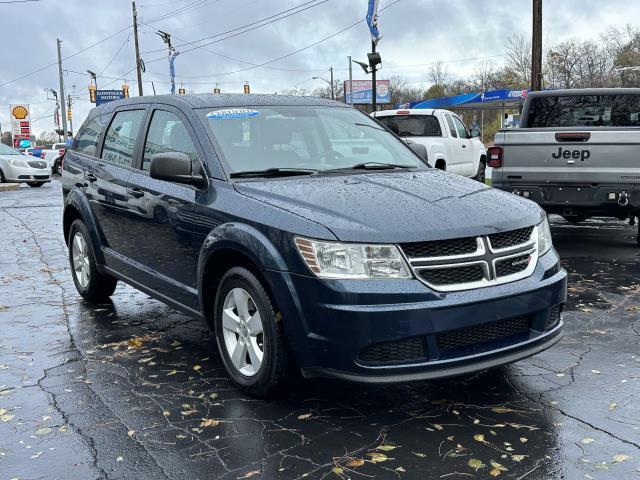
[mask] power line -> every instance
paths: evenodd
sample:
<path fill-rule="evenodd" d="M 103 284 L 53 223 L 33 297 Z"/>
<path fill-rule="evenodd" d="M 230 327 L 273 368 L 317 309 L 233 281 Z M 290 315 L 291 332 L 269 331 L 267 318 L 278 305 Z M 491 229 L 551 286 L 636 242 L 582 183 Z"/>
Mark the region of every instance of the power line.
<path fill-rule="evenodd" d="M 0 4 L 8 4 L 23 3 L 38 2 L 42 0 L 7 0 L 5 1 L 0 1 Z"/>
<path fill-rule="evenodd" d="M 283 10 L 269 16 L 227 31 L 204 37 L 194 41 L 190 41 L 176 46 L 177 49 L 189 45 L 194 45 L 203 41 L 223 36 L 232 33 L 239 32 L 233 35 L 230 35 L 222 39 L 202 45 L 197 45 L 193 48 L 180 52 L 184 53 L 213 44 L 223 40 L 237 36 L 262 27 L 317 6 L 330 1 L 328 0 L 322 0 L 315 4 L 318 0 L 309 0 L 288 9 Z M 156 49 L 152 50 L 146 51 L 140 53 L 153 53 L 163 51 L 165 49 Z M 147 24 L 150 22 L 141 22 Z M 244 30 L 241 32 L 237 31 Z"/>
<path fill-rule="evenodd" d="M 130 31 L 129 33 L 125 39 L 125 40 L 115 54 L 102 70 L 98 75 L 101 76 L 108 68 L 118 56 L 123 49 L 128 43 L 131 37 L 132 33 Z"/>

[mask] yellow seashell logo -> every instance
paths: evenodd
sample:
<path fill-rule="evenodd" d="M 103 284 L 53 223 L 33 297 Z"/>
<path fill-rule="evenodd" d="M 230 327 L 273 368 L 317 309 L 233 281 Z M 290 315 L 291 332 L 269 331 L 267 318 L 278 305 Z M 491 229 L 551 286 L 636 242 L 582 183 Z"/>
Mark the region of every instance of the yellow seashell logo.
<path fill-rule="evenodd" d="M 18 106 L 14 107 L 11 112 L 13 117 L 19 120 L 22 120 L 26 118 L 28 114 L 28 109 L 21 105 Z"/>

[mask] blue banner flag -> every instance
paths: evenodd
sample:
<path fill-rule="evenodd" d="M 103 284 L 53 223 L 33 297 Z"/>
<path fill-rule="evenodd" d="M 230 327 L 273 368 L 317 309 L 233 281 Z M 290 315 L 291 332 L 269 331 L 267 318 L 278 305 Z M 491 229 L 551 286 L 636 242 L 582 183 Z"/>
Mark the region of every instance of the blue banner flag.
<path fill-rule="evenodd" d="M 373 42 L 377 45 L 381 37 L 380 33 L 378 29 L 378 6 L 379 0 L 368 0 L 368 8 L 366 18 L 367 26 L 368 24 L 370 30 Z"/>
<path fill-rule="evenodd" d="M 171 94 L 175 94 L 175 69 L 174 64 L 175 58 L 179 55 L 179 51 L 174 51 L 170 59 L 170 68 L 171 90 Z"/>

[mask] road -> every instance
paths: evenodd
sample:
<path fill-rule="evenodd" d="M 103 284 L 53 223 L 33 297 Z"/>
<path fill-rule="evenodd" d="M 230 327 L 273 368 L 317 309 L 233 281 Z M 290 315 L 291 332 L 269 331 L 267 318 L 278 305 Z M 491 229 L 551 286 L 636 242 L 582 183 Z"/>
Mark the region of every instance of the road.
<path fill-rule="evenodd" d="M 319 380 L 299 380 L 283 397 L 266 402 L 243 396 L 228 382 L 206 326 L 121 283 L 109 304 L 91 305 L 81 301 L 72 284 L 61 228 L 61 194 L 58 180 L 42 188 L 0 193 L 0 479 L 293 479 L 297 478 L 456 479 L 486 478 L 541 479 L 640 479 L 640 251 L 632 228 L 617 220 L 593 221 L 574 227 L 554 218 L 553 236 L 570 276 L 570 298 L 565 310 L 565 338 L 551 350 L 517 364 L 462 378 L 410 385 L 374 387 Z"/>

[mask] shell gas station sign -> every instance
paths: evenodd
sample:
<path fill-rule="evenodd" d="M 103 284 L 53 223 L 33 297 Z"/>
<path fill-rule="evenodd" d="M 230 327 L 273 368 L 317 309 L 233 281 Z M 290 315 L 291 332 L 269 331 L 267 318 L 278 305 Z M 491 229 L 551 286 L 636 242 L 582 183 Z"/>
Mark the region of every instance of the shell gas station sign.
<path fill-rule="evenodd" d="M 22 148 L 25 144 L 25 139 L 30 144 L 31 134 L 30 115 L 29 104 L 12 104 L 10 107 L 10 111 L 11 127 L 13 143 L 14 148 Z"/>

